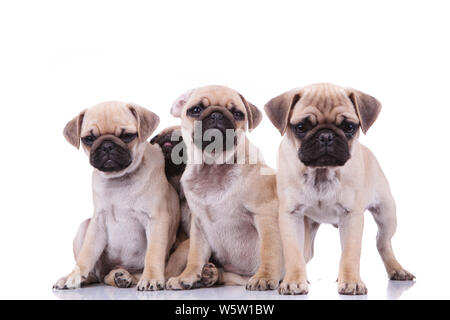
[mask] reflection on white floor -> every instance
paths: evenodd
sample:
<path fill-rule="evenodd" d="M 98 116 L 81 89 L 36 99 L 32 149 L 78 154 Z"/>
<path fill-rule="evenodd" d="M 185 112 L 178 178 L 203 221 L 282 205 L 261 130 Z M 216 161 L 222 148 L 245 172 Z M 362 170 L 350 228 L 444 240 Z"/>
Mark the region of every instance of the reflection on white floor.
<path fill-rule="evenodd" d="M 72 300 L 86 299 L 109 300 L 125 299 L 152 300 L 175 300 L 179 299 L 192 300 L 204 300 L 208 299 L 215 300 L 228 300 L 232 299 L 253 300 L 292 300 L 315 299 L 378 299 L 413 299 L 414 297 L 407 294 L 409 289 L 413 288 L 416 284 L 415 281 L 386 281 L 383 283 L 370 283 L 369 290 L 369 294 L 365 296 L 342 296 L 337 293 L 336 284 L 329 281 L 317 280 L 312 283 L 310 287 L 310 294 L 303 296 L 283 296 L 278 294 L 277 291 L 266 291 L 262 292 L 248 291 L 243 287 L 233 286 L 225 286 L 210 288 L 179 291 L 138 292 L 135 288 L 122 289 L 101 285 L 93 285 L 75 290 L 67 290 L 53 291 L 57 298 Z"/>

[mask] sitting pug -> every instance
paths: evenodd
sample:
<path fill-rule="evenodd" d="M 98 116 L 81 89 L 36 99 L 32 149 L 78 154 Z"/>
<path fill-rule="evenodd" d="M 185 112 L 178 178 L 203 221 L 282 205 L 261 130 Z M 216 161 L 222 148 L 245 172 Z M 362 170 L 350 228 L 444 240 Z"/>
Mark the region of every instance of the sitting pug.
<path fill-rule="evenodd" d="M 180 206 L 181 218 L 180 223 L 175 242 L 171 250 L 171 253 L 166 265 L 165 278 L 179 275 L 184 269 L 186 265 L 189 247 L 189 234 L 191 214 L 181 186 L 180 180 L 185 168 L 187 160 L 187 155 L 179 126 L 173 126 L 164 129 L 150 140 L 150 144 L 159 145 L 164 156 L 165 164 L 165 173 L 168 180 L 178 193 Z M 106 279 L 107 282 L 110 277 L 118 287 L 128 287 L 136 284 L 136 279 L 127 271 L 122 268 L 117 268 L 110 272 Z M 217 282 L 218 276 L 218 272 L 215 267 L 208 264 L 203 267 L 201 282 L 199 282 L 199 286 L 204 287 L 208 287 L 213 285 Z"/>
<path fill-rule="evenodd" d="M 94 168 L 92 183 L 94 207 L 93 217 L 82 223 L 74 240 L 75 267 L 69 275 L 56 282 L 54 289 L 68 289 L 77 288 L 84 284 L 103 281 L 107 284 L 122 287 L 127 287 L 137 283 L 137 290 L 159 290 L 165 287 L 165 263 L 176 236 L 180 216 L 178 196 L 173 187 L 168 183 L 164 170 L 164 157 L 159 147 L 150 144 L 146 141 L 159 123 L 159 117 L 152 112 L 136 105 L 119 102 L 105 102 L 83 111 L 65 126 L 64 135 L 71 144 L 79 149 L 81 139 L 82 146 Z"/>
<path fill-rule="evenodd" d="M 261 112 L 236 91 L 222 86 L 207 86 L 189 91 L 177 99 L 170 112 L 176 117 L 181 117 L 181 129 L 187 152 L 188 160 L 181 182 L 192 216 L 190 231 L 190 245 L 187 266 L 179 276 L 169 279 L 166 285 L 167 289 L 189 289 L 199 286 L 204 274 L 210 272 L 217 276 L 217 283 L 246 285 L 249 290 L 276 289 L 282 274 L 282 263 L 281 242 L 278 226 L 278 204 L 276 193 L 275 175 L 258 157 L 252 157 L 250 150 L 258 151 L 246 138 L 246 131 L 254 129 L 261 121 Z M 206 263 L 211 259 L 216 265 Z"/>
<path fill-rule="evenodd" d="M 191 213 L 182 188 L 180 180 L 185 168 L 187 160 L 186 146 L 182 138 L 180 126 L 173 126 L 165 129 L 151 139 L 150 143 L 159 145 L 163 152 L 165 160 L 165 170 L 168 180 L 177 191 L 179 196 L 180 202 L 181 221 L 174 246 L 166 267 L 166 278 L 179 275 L 184 269 L 186 265 L 189 248 L 189 234 L 191 218 Z M 219 272 L 213 264 L 209 263 L 203 266 L 200 280 L 195 287 L 210 287 L 214 285 L 218 282 Z"/>
<path fill-rule="evenodd" d="M 358 141 L 360 129 L 365 134 L 376 119 L 382 106 L 375 98 L 356 90 L 344 88 L 330 84 L 317 84 L 287 92 L 269 101 L 265 107 L 265 111 L 272 122 L 284 137 L 280 145 L 278 157 L 277 187 L 279 200 L 280 229 L 283 243 L 286 271 L 286 275 L 279 289 L 280 294 L 306 294 L 308 290 L 306 271 L 306 262 L 312 257 L 314 238 L 320 223 L 328 223 L 339 227 L 342 251 L 338 277 L 338 290 L 340 294 L 358 295 L 367 293 L 366 287 L 360 277 L 360 258 L 363 227 L 363 214 L 367 209 L 371 212 L 378 226 L 377 247 L 391 280 L 411 280 L 415 277 L 403 268 L 395 258 L 390 241 L 396 229 L 396 216 L 395 203 L 387 181 L 374 155 Z"/>

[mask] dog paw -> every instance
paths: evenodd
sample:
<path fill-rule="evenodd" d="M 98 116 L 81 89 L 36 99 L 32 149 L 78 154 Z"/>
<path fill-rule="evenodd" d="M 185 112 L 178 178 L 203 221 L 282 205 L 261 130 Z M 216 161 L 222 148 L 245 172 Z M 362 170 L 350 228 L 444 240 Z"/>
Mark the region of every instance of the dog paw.
<path fill-rule="evenodd" d="M 203 267 L 201 275 L 201 279 L 200 281 L 203 287 L 210 287 L 217 283 L 217 282 L 219 278 L 219 271 L 214 264 L 210 263 L 206 263 Z"/>
<path fill-rule="evenodd" d="M 137 290 L 140 291 L 153 291 L 162 290 L 164 289 L 165 283 L 164 279 L 147 279 L 143 277 L 142 276 L 137 285 Z"/>
<path fill-rule="evenodd" d="M 357 280 L 338 280 L 338 293 L 342 295 L 365 295 L 369 292 L 368 291 L 365 285 L 360 279 L 355 279 Z"/>
<path fill-rule="evenodd" d="M 109 285 L 111 285 L 120 288 L 128 288 L 136 284 L 134 277 L 125 269 L 121 268 L 116 268 L 118 269 L 111 270 L 109 274 L 104 278 L 104 282 Z"/>
<path fill-rule="evenodd" d="M 185 290 L 194 288 L 194 287 L 201 279 L 201 274 L 194 274 L 196 273 L 189 275 L 183 275 L 183 274 L 177 277 L 170 278 L 167 282 L 166 287 L 166 289 L 173 290 Z"/>
<path fill-rule="evenodd" d="M 252 291 L 256 291 L 273 290 L 277 288 L 279 281 L 280 280 L 273 279 L 267 276 L 260 276 L 256 274 L 254 276 L 250 278 L 246 285 L 246 289 Z"/>
<path fill-rule="evenodd" d="M 73 289 L 80 288 L 83 280 L 80 269 L 77 265 L 69 275 L 58 280 L 53 287 L 53 289 L 57 290 L 64 289 Z"/>
<path fill-rule="evenodd" d="M 309 290 L 309 286 L 307 281 L 305 280 L 295 281 L 297 280 L 284 280 L 280 285 L 278 290 L 279 294 L 286 295 L 304 295 L 308 294 Z"/>
<path fill-rule="evenodd" d="M 406 281 L 410 280 L 414 280 L 416 277 L 411 273 L 403 269 L 399 269 L 401 270 L 394 270 L 390 272 L 389 273 L 389 279 L 392 280 Z"/>

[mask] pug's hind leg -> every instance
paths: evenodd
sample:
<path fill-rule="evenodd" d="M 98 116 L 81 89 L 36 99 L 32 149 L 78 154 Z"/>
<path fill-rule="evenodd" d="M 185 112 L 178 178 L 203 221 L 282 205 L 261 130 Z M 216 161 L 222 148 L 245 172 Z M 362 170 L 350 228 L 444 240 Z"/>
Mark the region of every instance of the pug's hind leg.
<path fill-rule="evenodd" d="M 305 250 L 304 248 L 305 256 L 305 262 L 307 263 L 313 258 L 314 252 L 314 245 L 315 237 L 319 228 L 320 224 L 313 221 L 305 216 L 304 220 L 305 222 Z"/>
<path fill-rule="evenodd" d="M 390 280 L 412 280 L 416 277 L 402 267 L 395 257 L 392 247 L 391 240 L 396 230 L 397 223 L 395 202 L 390 194 L 386 199 L 376 206 L 369 208 L 369 210 L 372 214 L 378 226 L 377 240 L 377 248 L 382 259 Z"/>
<path fill-rule="evenodd" d="M 106 243 L 104 234 L 94 219 L 88 219 L 82 222 L 76 235 L 73 241 L 73 251 L 76 262 L 75 266 L 71 273 L 66 276 L 59 279 L 52 288 L 54 289 L 74 289 L 87 284 L 97 282 L 98 281 L 95 275 L 95 267 Z"/>
<path fill-rule="evenodd" d="M 110 271 L 108 275 L 106 275 L 104 279 L 104 283 L 108 285 L 120 288 L 128 288 L 136 285 L 137 283 L 137 278 L 141 278 L 140 277 L 136 277 L 128 272 L 126 269 L 122 268 L 119 267 Z"/>
<path fill-rule="evenodd" d="M 220 275 L 220 283 L 226 285 L 242 286 L 247 284 L 251 277 L 246 276 L 242 276 L 238 274 L 229 272 L 222 272 Z"/>
<path fill-rule="evenodd" d="M 84 242 L 84 239 L 91 219 L 85 219 L 80 225 L 76 235 L 74 239 L 73 240 L 73 252 L 75 260 L 76 260 Z M 82 285 L 85 285 L 99 282 L 95 274 L 95 269 L 94 267 L 94 271 L 89 273 L 89 275 L 83 280 Z"/>
<path fill-rule="evenodd" d="M 186 266 L 189 249 L 189 239 L 182 242 L 170 256 L 166 266 L 165 275 L 166 279 L 180 275 Z"/>
<path fill-rule="evenodd" d="M 73 241 L 73 252 L 75 260 L 76 260 L 84 242 L 85 237 L 88 227 L 90 223 L 91 219 L 86 219 L 81 223 Z"/>
<path fill-rule="evenodd" d="M 247 284 L 250 278 L 249 276 L 242 276 L 238 274 L 230 272 L 226 272 L 221 269 L 216 267 L 213 263 L 208 263 L 204 265 L 201 276 L 201 280 L 199 282 L 199 287 L 210 287 L 216 284 L 225 285 L 238 286 L 242 286 Z"/>

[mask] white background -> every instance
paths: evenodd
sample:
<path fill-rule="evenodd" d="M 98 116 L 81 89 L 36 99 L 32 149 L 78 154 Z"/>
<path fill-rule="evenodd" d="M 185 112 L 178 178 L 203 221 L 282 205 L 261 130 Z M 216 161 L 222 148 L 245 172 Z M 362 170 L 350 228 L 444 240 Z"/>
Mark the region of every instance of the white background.
<path fill-rule="evenodd" d="M 222 84 L 237 89 L 251 102 L 261 108 L 271 98 L 292 88 L 318 82 L 330 82 L 344 86 L 350 86 L 374 96 L 382 102 L 383 108 L 378 120 L 362 140 L 376 155 L 390 182 L 398 210 L 398 230 L 393 241 L 395 252 L 400 262 L 418 277 L 414 285 L 388 282 L 383 265 L 375 247 L 376 226 L 370 215 L 366 216 L 360 272 L 369 289 L 368 298 L 450 298 L 448 287 L 450 225 L 449 198 L 449 131 L 450 102 L 449 98 L 450 50 L 448 35 L 450 29 L 449 8 L 445 1 L 229 1 L 117 1 L 2 1 L 0 7 L 1 177 L 0 298 L 58 298 L 51 290 L 53 283 L 73 268 L 72 239 L 80 222 L 92 214 L 90 177 L 92 170 L 85 155 L 66 142 L 62 134 L 65 124 L 83 109 L 105 100 L 118 100 L 137 103 L 154 111 L 161 117 L 160 129 L 178 122 L 169 113 L 170 105 L 178 95 L 191 88 L 209 84 Z M 315 257 L 308 266 L 311 289 L 310 298 L 338 298 L 335 282 L 340 252 L 338 231 L 330 226 L 322 226 L 317 236 Z M 59 294 L 64 298 L 203 298 L 279 298 L 276 292 L 250 293 L 239 287 L 175 293 L 170 292 L 136 295 L 133 290 L 85 289 Z M 276 167 L 276 153 L 281 137 L 266 117 L 250 137 L 262 150 L 269 165 Z"/>

